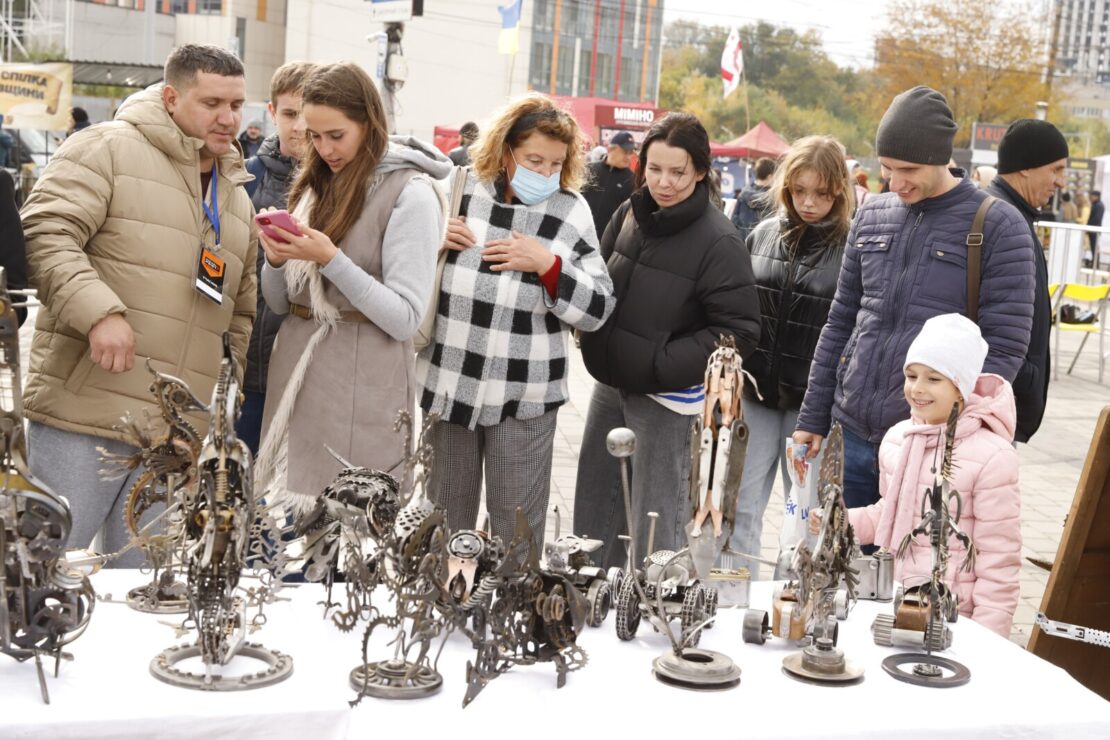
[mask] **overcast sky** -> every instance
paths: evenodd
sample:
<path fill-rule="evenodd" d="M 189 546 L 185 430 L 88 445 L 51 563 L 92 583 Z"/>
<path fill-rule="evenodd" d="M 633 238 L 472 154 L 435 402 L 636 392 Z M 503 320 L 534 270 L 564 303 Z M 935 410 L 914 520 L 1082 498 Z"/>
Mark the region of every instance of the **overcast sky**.
<path fill-rule="evenodd" d="M 708 25 L 742 26 L 762 20 L 779 25 L 786 25 L 801 31 L 813 29 L 821 34 L 828 54 L 839 64 L 846 66 L 870 66 L 873 62 L 873 38 L 885 23 L 888 0 L 774 0 L 770 2 L 739 2 L 735 0 L 664 0 L 664 15 L 666 22 L 684 17 Z"/>

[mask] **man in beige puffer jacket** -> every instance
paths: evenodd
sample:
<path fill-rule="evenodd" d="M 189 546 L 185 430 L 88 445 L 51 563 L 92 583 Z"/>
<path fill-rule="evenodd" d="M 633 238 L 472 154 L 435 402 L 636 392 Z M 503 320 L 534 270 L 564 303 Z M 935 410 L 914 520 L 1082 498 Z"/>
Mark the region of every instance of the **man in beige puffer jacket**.
<path fill-rule="evenodd" d="M 126 412 L 142 423 L 150 415 L 156 434 L 163 429 L 145 363 L 184 380 L 201 400 L 209 400 L 220 365 L 223 333 L 228 330 L 241 371 L 255 310 L 257 245 L 250 200 L 240 185 L 250 179 L 234 141 L 246 90 L 242 63 L 227 51 L 212 46 L 186 45 L 174 50 L 166 62 L 165 81 L 125 100 L 114 121 L 94 126 L 68 139 L 58 150 L 22 209 L 30 276 L 43 305 L 37 317 L 25 393 L 31 466 L 35 474 L 70 502 L 74 523 L 69 545 L 84 548 L 105 523 L 104 552 L 114 552 L 128 542 L 122 514 L 128 491 L 140 470 L 121 480 L 103 480 L 100 447 L 114 453 L 134 453 L 119 422 Z M 197 286 L 202 250 L 223 265 L 223 282 L 203 293 Z M 206 417 L 190 418 L 203 435 Z M 133 556 L 116 564 L 138 564 Z"/>

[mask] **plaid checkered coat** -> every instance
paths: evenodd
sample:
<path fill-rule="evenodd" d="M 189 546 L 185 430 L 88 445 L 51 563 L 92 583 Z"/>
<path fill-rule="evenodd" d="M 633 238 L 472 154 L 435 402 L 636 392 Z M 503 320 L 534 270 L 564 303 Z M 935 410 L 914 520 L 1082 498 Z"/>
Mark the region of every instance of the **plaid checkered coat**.
<path fill-rule="evenodd" d="M 494 425 L 507 418 L 526 419 L 537 417 L 565 403 L 567 399 L 568 349 L 570 328 L 593 332 L 605 322 L 615 306 L 612 282 L 598 250 L 598 241 L 589 206 L 579 193 L 561 190 L 535 206 L 503 204 L 493 183 L 485 182 L 470 174 L 460 209 L 476 239 L 476 247 L 447 253 L 440 290 L 434 340 L 417 357 L 417 377 L 422 389 L 421 405 L 425 412 L 439 413 L 441 419 L 470 428 Z M 556 299 L 552 302 L 537 274 L 515 271 L 493 272 L 481 256 L 482 246 L 489 240 L 510 238 L 513 229 L 535 238 L 562 259 Z"/>

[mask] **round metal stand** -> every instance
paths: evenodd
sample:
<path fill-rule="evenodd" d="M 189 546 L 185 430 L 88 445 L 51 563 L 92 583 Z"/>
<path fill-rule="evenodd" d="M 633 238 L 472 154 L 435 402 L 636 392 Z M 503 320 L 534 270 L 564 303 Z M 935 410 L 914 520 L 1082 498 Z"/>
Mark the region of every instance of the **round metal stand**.
<path fill-rule="evenodd" d="M 183 596 L 179 598 L 167 595 L 162 592 L 157 582 L 153 582 L 142 586 L 131 589 L 127 595 L 127 604 L 134 610 L 146 613 L 163 614 L 179 614 L 188 612 L 188 603 L 187 598 Z"/>
<path fill-rule="evenodd" d="M 736 687 L 740 682 L 741 670 L 728 656 L 714 651 L 698 648 L 685 648 L 679 656 L 672 651 L 666 652 L 653 661 L 653 672 L 656 678 L 662 682 L 673 686 L 701 691 L 712 690 L 722 690 Z"/>
<path fill-rule="evenodd" d="M 426 664 L 417 665 L 403 660 L 393 659 L 356 666 L 350 673 L 350 685 L 356 691 L 364 695 L 383 699 L 402 700 L 415 699 L 430 696 L 438 692 L 442 686 L 442 676 L 430 666 Z"/>
<path fill-rule="evenodd" d="M 819 638 L 800 652 L 786 656 L 783 661 L 783 670 L 790 677 L 809 682 L 827 685 L 851 685 L 862 681 L 864 672 L 863 668 L 845 659 L 843 651 L 833 645 L 832 639 L 827 638 Z"/>
<path fill-rule="evenodd" d="M 899 653 L 888 657 L 882 661 L 882 668 L 895 679 L 915 685 L 939 688 L 948 688 L 962 686 L 969 682 L 971 675 L 970 670 L 959 662 L 939 656 L 920 653 Z"/>
<path fill-rule="evenodd" d="M 266 667 L 260 672 L 231 677 L 217 675 L 207 676 L 180 670 L 174 666 L 185 660 L 201 656 L 200 645 L 175 646 L 161 652 L 150 662 L 150 671 L 155 678 L 175 686 L 206 691 L 234 691 L 265 687 L 281 682 L 292 674 L 293 662 L 291 657 L 277 651 L 268 649 L 259 644 L 244 643 L 235 655 L 263 662 Z"/>

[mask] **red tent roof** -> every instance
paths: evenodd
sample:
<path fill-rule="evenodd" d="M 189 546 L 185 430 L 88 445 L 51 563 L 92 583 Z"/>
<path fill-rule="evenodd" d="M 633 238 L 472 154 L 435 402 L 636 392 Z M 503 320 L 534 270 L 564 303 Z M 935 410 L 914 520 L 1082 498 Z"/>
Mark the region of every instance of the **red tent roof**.
<path fill-rule="evenodd" d="M 724 144 L 711 144 L 711 150 L 712 156 L 727 157 L 748 158 L 767 157 L 776 158 L 788 151 L 789 145 L 769 126 L 762 119 L 750 130 L 743 135 Z"/>

